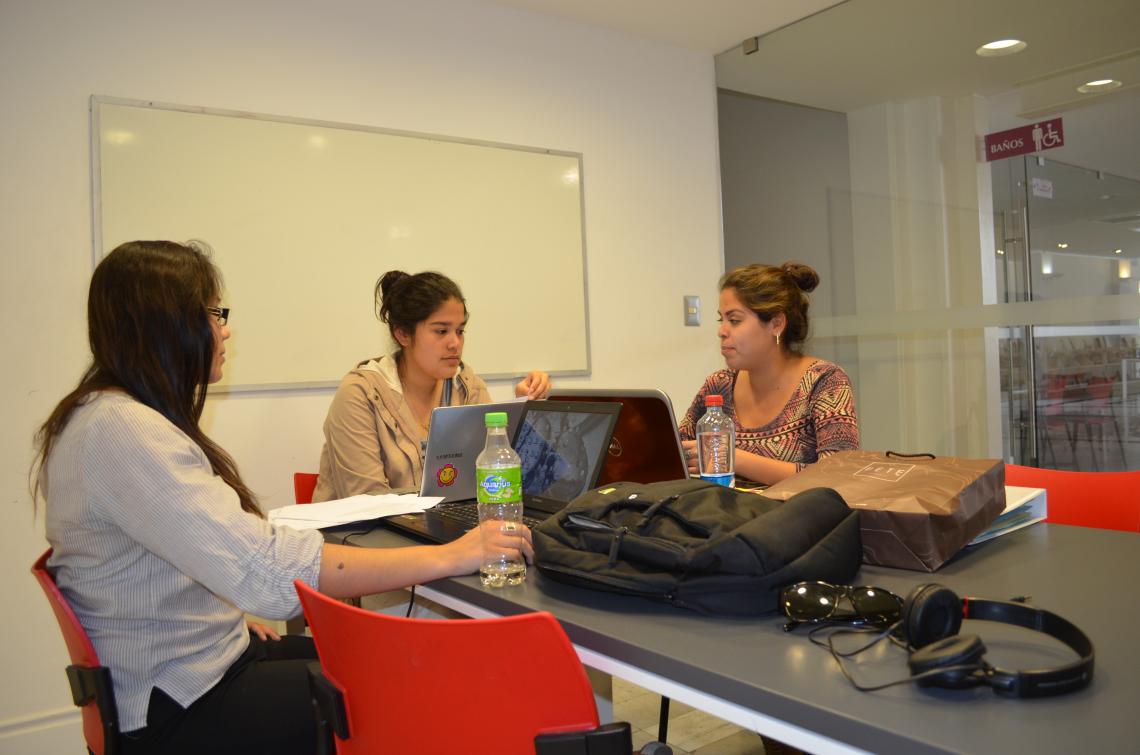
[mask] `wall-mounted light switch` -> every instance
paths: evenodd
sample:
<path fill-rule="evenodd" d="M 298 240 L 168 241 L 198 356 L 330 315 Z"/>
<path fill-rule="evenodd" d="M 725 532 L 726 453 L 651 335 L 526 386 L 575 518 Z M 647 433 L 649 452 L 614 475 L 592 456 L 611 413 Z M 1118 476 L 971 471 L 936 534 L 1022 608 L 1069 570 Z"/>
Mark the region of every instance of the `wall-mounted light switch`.
<path fill-rule="evenodd" d="M 687 326 L 700 326 L 700 297 L 696 295 L 684 295 L 684 324 Z"/>

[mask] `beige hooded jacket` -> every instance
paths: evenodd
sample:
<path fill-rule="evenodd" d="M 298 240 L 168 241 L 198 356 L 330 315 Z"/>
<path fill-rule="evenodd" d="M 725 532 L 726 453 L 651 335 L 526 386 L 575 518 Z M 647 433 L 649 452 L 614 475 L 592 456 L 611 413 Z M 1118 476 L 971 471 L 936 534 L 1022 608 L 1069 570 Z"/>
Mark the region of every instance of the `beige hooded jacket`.
<path fill-rule="evenodd" d="M 323 428 L 325 440 L 320 459 L 319 480 L 313 496 L 313 501 L 325 501 L 363 493 L 385 493 L 397 489 L 419 487 L 423 473 L 421 449 L 427 435 L 415 419 L 403 394 L 394 356 L 388 355 L 362 363 L 342 380 L 330 406 Z M 463 364 L 452 382 L 451 405 L 490 403 L 491 398 L 485 382 Z"/>

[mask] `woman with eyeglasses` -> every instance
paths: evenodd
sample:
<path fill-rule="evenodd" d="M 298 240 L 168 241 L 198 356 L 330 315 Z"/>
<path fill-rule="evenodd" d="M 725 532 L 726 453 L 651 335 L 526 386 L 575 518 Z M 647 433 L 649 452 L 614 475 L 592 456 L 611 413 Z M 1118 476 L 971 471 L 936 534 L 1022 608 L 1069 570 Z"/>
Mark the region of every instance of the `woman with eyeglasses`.
<path fill-rule="evenodd" d="M 120 753 L 313 753 L 317 744 L 305 663 L 316 656 L 310 637 L 279 638 L 261 627 L 247 628 L 242 612 L 273 618 L 296 616 L 300 609 L 292 580 L 298 579 L 334 597 L 357 596 L 476 570 L 482 551 L 477 529 L 450 545 L 385 550 L 328 545 L 317 531 L 301 532 L 267 523 L 231 457 L 198 426 L 208 385 L 222 377 L 229 310 L 220 306 L 221 280 L 203 247 L 163 241 L 135 241 L 118 246 L 95 268 L 88 295 L 88 331 L 93 360 L 76 388 L 63 398 L 39 431 L 34 495 L 45 499 L 46 536 L 54 549 L 48 566 L 111 674 L 120 722 Z M 528 530 L 513 536 L 495 531 L 497 548 L 533 557 Z"/>
<path fill-rule="evenodd" d="M 679 426 L 690 472 L 697 473 L 696 424 L 705 411 L 705 397 L 713 393 L 723 397 L 724 412 L 734 420 L 736 432 L 735 476 L 770 485 L 837 451 L 859 448 L 859 434 L 852 388 L 847 374 L 836 364 L 802 353 L 802 345 L 808 333 L 808 295 L 819 284 L 819 275 L 808 265 L 788 261 L 780 266 L 753 264 L 732 270 L 721 279 L 718 335 L 726 367 L 707 378 Z"/>
<path fill-rule="evenodd" d="M 325 443 L 320 458 L 318 483 L 312 499 L 322 501 L 364 493 L 374 494 L 419 487 L 423 473 L 422 450 L 427 438 L 431 415 L 434 407 L 488 403 L 492 400 L 485 383 L 462 359 L 468 315 L 463 293 L 455 282 L 438 272 L 406 273 L 395 269 L 384 274 L 375 284 L 374 301 L 377 318 L 387 324 L 396 349 L 388 354 L 361 362 L 344 377 L 333 399 L 324 424 Z M 546 398 L 550 389 L 549 375 L 537 370 L 529 372 L 515 387 L 515 397 Z"/>

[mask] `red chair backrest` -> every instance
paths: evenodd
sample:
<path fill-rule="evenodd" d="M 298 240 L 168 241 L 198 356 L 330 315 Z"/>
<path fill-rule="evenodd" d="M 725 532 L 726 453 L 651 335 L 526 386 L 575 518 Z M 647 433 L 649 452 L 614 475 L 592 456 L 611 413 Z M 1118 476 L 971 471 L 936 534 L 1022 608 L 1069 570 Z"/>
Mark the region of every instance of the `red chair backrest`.
<path fill-rule="evenodd" d="M 1108 403 L 1112 396 L 1115 379 L 1107 378 L 1090 378 L 1087 387 L 1087 391 L 1097 405 L 1104 405 Z"/>
<path fill-rule="evenodd" d="M 1005 468 L 1006 484 L 1017 486 L 1044 488 L 1047 492 L 1048 522 L 1106 529 L 1140 532 L 1140 471 L 1114 472 L 1085 472 L 1044 469 L 1007 464 Z"/>
<path fill-rule="evenodd" d="M 298 581 L 296 587 L 313 636 L 325 676 L 343 693 L 349 728 L 349 739 L 336 741 L 339 755 L 385 752 L 402 753 L 494 752 L 498 755 L 534 752 L 534 737 L 540 733 L 585 730 L 598 726 L 596 706 L 585 672 L 562 628 L 550 613 L 540 612 L 493 619 L 441 620 L 407 619 L 362 610 L 324 596 Z"/>
<path fill-rule="evenodd" d="M 294 481 L 295 503 L 300 504 L 307 504 L 312 502 L 313 494 L 319 478 L 319 474 L 314 473 L 295 472 L 293 477 Z"/>
<path fill-rule="evenodd" d="M 91 668 L 101 666 L 96 652 L 86 632 L 58 587 L 52 575 L 47 569 L 46 563 L 53 550 L 49 548 L 34 564 L 31 570 L 47 597 L 62 632 L 71 662 L 76 665 Z M 103 723 L 95 699 L 81 707 L 83 735 L 88 747 L 97 755 L 102 755 L 106 750 L 104 739 Z"/>

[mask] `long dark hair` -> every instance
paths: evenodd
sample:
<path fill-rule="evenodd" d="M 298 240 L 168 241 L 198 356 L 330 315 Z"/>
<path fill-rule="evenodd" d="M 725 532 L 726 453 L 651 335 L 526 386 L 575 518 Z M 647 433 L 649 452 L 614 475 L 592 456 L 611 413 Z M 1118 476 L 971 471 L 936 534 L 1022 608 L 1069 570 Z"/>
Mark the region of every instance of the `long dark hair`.
<path fill-rule="evenodd" d="M 400 270 L 393 270 L 383 274 L 374 287 L 374 301 L 377 318 L 389 326 L 390 333 L 397 344 L 396 331 L 401 330 L 410 335 L 414 335 L 416 326 L 425 320 L 448 300 L 455 299 L 466 308 L 465 300 L 459 286 L 452 280 L 439 272 L 427 271 L 412 275 Z"/>
<path fill-rule="evenodd" d="M 33 470 L 33 500 L 47 489 L 46 464 L 55 442 L 67 424 L 74 410 L 93 394 L 106 389 L 119 389 L 161 414 L 193 440 L 203 450 L 214 472 L 237 492 L 243 510 L 261 515 L 254 493 L 243 482 L 231 457 L 203 433 L 198 424 L 203 410 L 215 349 L 214 331 L 205 308 L 221 294 L 221 276 L 209 258 L 209 248 L 197 241 L 185 245 L 167 241 L 132 241 L 118 246 L 98 264 L 91 279 L 88 301 L 88 337 L 93 359 L 76 388 L 63 398 L 36 434 L 37 455 Z"/>

